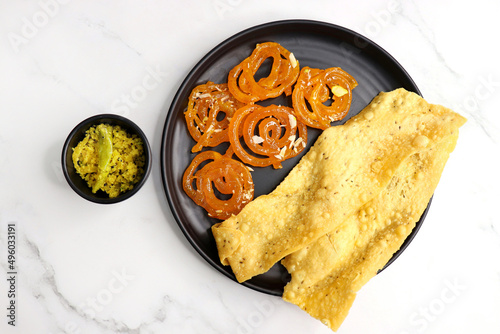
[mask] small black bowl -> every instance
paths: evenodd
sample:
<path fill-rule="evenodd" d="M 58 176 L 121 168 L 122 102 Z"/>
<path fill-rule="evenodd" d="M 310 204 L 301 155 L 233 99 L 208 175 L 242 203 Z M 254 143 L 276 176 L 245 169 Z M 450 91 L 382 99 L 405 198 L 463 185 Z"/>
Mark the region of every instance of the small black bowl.
<path fill-rule="evenodd" d="M 99 114 L 91 117 L 81 122 L 71 131 L 64 144 L 62 152 L 62 168 L 64 176 L 71 187 L 77 194 L 86 199 L 93 202 L 103 204 L 110 204 L 120 202 L 134 195 L 143 185 L 147 179 L 151 171 L 152 163 L 152 155 L 149 143 L 144 133 L 137 125 L 127 118 L 118 115 L 110 114 Z M 73 149 L 85 136 L 87 130 L 91 127 L 103 123 L 119 126 L 129 134 L 135 134 L 142 139 L 143 143 L 145 158 L 144 174 L 139 182 L 130 190 L 121 194 L 114 198 L 109 198 L 108 194 L 101 191 L 94 193 L 88 185 L 76 171 L 72 158 Z"/>

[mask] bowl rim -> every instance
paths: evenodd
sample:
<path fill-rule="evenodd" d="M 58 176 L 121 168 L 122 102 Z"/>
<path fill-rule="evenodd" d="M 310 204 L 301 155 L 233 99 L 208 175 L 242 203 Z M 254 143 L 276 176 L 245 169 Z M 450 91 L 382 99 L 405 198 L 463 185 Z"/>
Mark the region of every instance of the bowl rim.
<path fill-rule="evenodd" d="M 64 142 L 61 157 L 62 170 L 65 178 L 70 187 L 81 197 L 89 201 L 100 204 L 111 204 L 123 201 L 131 197 L 140 190 L 147 180 L 151 172 L 152 166 L 152 151 L 148 140 L 145 134 L 137 124 L 131 120 L 121 115 L 106 113 L 91 116 L 83 120 L 72 129 Z M 126 131 L 136 133 L 143 141 L 144 153 L 146 157 L 144 174 L 141 179 L 132 189 L 113 198 L 101 197 L 90 195 L 86 192 L 82 191 L 72 180 L 68 170 L 68 161 L 67 157 L 68 153 L 72 148 L 70 145 L 72 140 L 83 128 L 87 127 L 89 128 L 93 125 L 97 125 L 99 121 L 103 119 L 109 120 L 116 121 L 126 124 L 131 129 L 125 129 Z M 69 159 L 70 163 L 72 164 L 72 159 Z"/>

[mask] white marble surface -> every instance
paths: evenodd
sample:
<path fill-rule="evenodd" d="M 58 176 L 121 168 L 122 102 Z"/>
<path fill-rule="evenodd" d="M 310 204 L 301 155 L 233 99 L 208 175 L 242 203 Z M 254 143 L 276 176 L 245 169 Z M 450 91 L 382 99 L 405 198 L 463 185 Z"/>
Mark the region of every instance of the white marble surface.
<path fill-rule="evenodd" d="M 362 33 L 390 52 L 410 73 L 428 101 L 452 107 L 470 120 L 462 129 L 457 148 L 448 163 L 425 222 L 415 240 L 395 263 L 363 287 L 339 333 L 500 333 L 500 224 L 499 219 L 500 75 L 498 39 L 500 3 L 486 0 L 468 1 L 309 1 L 265 1 L 231 0 L 188 1 L 132 0 L 125 1 L 67 0 L 0 0 L 0 310 L 0 333 L 331 333 L 326 327 L 295 306 L 274 297 L 250 290 L 224 277 L 204 261 L 187 242 L 171 216 L 161 184 L 159 157 L 161 133 L 167 110 L 177 88 L 192 66 L 209 50 L 224 39 L 250 26 L 280 19 L 301 18 L 332 22 Z M 140 125 L 151 142 L 154 153 L 154 169 L 143 190 L 124 203 L 108 206 L 89 203 L 72 192 L 61 174 L 60 159 L 62 144 L 70 130 L 85 117 L 104 112 L 122 113 Z M 8 325 L 7 224 L 16 223 L 17 245 L 16 327 Z M 157 74 L 155 84 L 131 98 L 151 72 Z"/>

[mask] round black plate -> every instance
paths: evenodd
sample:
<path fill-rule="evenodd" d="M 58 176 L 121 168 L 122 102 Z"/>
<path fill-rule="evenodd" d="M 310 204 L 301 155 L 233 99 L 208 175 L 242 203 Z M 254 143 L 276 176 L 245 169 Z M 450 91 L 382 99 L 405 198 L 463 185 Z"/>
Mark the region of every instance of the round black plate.
<path fill-rule="evenodd" d="M 334 125 L 343 124 L 347 119 L 360 112 L 380 91 L 389 91 L 401 87 L 420 94 L 419 90 L 408 74 L 394 58 L 380 47 L 363 36 L 345 28 L 327 23 L 305 20 L 287 20 L 268 23 L 247 29 L 225 40 L 202 58 L 185 79 L 176 94 L 168 112 L 163 132 L 161 150 L 161 167 L 162 179 L 167 198 L 174 217 L 188 240 L 192 245 L 208 262 L 222 273 L 235 280 L 230 267 L 224 266 L 220 263 L 215 243 L 210 228 L 217 220 L 209 218 L 204 210 L 195 204 L 182 190 L 182 175 L 194 156 L 190 151 L 194 143 L 187 130 L 183 113 L 186 109 L 189 95 L 195 86 L 210 81 L 217 83 L 227 82 L 229 70 L 251 54 L 257 43 L 272 41 L 280 44 L 294 54 L 301 67 L 306 66 L 319 68 L 340 67 L 352 75 L 358 82 L 358 87 L 354 88 L 351 109 L 347 117 Z M 271 192 L 283 179 L 317 138 L 319 131 L 314 129 L 308 129 L 308 148 L 299 156 L 284 162 L 281 170 L 275 170 L 270 167 L 253 169 L 252 175 L 255 185 L 255 197 Z M 288 271 L 278 263 L 269 271 L 242 284 L 248 287 L 271 295 L 282 295 L 283 289 L 289 278 Z M 283 96 L 274 99 L 263 101 L 261 105 L 278 104 L 291 106 L 291 98 Z M 387 266 L 402 252 L 415 235 L 425 216 L 426 211 L 403 246 L 393 257 Z"/>

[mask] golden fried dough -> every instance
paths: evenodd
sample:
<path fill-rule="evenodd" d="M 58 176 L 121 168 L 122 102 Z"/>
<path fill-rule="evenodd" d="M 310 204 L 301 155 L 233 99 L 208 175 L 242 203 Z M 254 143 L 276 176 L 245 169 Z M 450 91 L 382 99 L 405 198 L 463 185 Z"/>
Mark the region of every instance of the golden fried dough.
<path fill-rule="evenodd" d="M 332 329 L 337 330 L 347 315 L 358 290 L 381 269 L 401 246 L 414 227 L 424 211 L 437 185 L 446 162 L 456 143 L 458 136 L 457 131 L 431 147 L 412 155 L 401 164 L 384 190 L 377 196 L 362 206 L 341 225 L 313 243 L 285 258 L 282 263 L 291 274 L 292 278 L 285 288 L 283 298 L 287 301 L 297 305 Z"/>
<path fill-rule="evenodd" d="M 344 125 L 331 127 L 324 131 L 310 150 L 277 188 L 269 194 L 258 197 L 250 203 L 238 214 L 212 227 L 221 262 L 226 265 L 230 265 L 238 281 L 242 282 L 254 276 L 265 272 L 284 257 L 303 248 L 338 228 L 359 211 L 361 207 L 376 197 L 387 188 L 400 166 L 411 156 L 435 146 L 446 138 L 457 133 L 458 129 L 465 121 L 463 117 L 444 107 L 430 104 L 416 94 L 400 89 L 386 93 L 381 93 L 363 110 Z"/>

